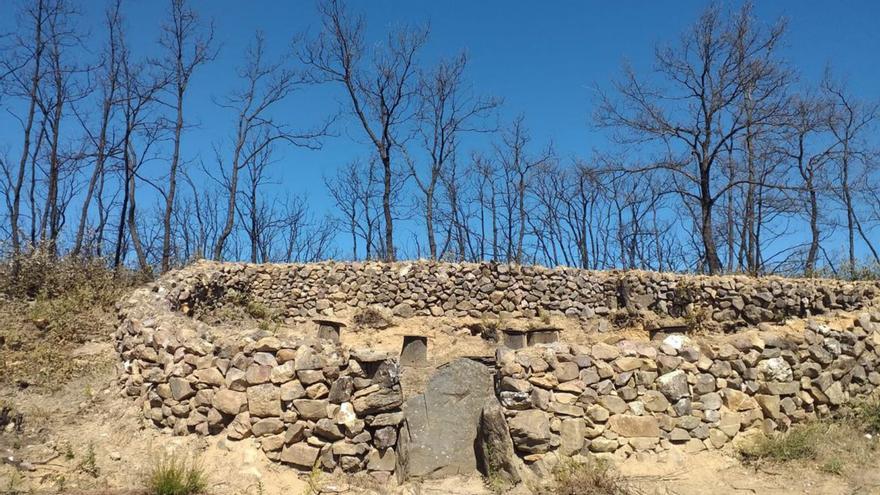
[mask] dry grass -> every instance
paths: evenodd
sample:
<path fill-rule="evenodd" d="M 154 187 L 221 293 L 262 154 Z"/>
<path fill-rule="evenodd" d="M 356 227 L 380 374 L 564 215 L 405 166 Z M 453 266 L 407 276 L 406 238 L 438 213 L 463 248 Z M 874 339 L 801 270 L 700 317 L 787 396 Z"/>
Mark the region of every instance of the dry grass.
<path fill-rule="evenodd" d="M 129 272 L 114 272 L 101 260 L 86 260 L 71 258 L 53 258 L 39 251 L 17 258 L 18 276 L 14 272 L 12 260 L 0 261 L 0 382 L 18 383 L 22 386 L 33 384 L 51 384 L 57 386 L 70 377 L 95 368 L 95 362 L 81 362 L 70 358 L 71 351 L 77 346 L 94 339 L 105 340 L 115 324 L 114 304 L 129 287 L 143 279 Z"/>
<path fill-rule="evenodd" d="M 637 491 L 628 482 L 623 476 L 618 473 L 610 463 L 604 460 L 592 457 L 588 457 L 581 460 L 569 459 L 564 459 L 554 468 L 551 479 L 540 485 L 530 487 L 533 495 L 636 495 Z"/>
<path fill-rule="evenodd" d="M 754 465 L 795 463 L 830 474 L 847 477 L 856 476 L 869 460 L 874 458 L 878 449 L 877 438 L 866 432 L 880 424 L 880 408 L 872 403 L 871 407 L 866 409 L 863 405 L 855 405 L 852 410 L 835 420 L 821 421 L 795 426 L 785 432 L 769 436 L 761 436 L 740 448 L 739 453 L 745 463 Z"/>
<path fill-rule="evenodd" d="M 207 478 L 203 467 L 195 460 L 189 460 L 176 455 L 165 455 L 156 459 L 156 463 L 151 467 L 145 483 L 145 490 L 148 495 L 195 495 L 205 493 L 207 486 Z"/>

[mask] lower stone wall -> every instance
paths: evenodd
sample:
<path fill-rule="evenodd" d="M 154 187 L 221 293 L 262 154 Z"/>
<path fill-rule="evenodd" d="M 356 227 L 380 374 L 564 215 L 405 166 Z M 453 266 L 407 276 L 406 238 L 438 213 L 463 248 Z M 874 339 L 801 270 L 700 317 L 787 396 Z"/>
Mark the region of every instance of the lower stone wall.
<path fill-rule="evenodd" d="M 587 348 L 559 343 L 516 350 L 499 349 L 497 389 L 517 454 L 528 463 L 540 462 L 548 453 L 568 455 L 584 452 L 627 454 L 635 452 L 660 451 L 679 445 L 690 451 L 721 447 L 748 430 L 759 429 L 767 433 L 828 414 L 846 402 L 871 393 L 880 383 L 880 313 L 864 314 L 847 331 L 835 331 L 823 325 L 810 324 L 803 334 L 786 336 L 755 332 L 736 334 L 720 345 L 698 346 L 682 335 L 671 335 L 661 342 L 619 342 L 615 345 L 600 343 Z"/>
<path fill-rule="evenodd" d="M 117 345 L 122 361 L 121 379 L 126 393 L 142 398 L 143 415 L 158 427 L 168 428 L 175 434 L 225 435 L 234 441 L 254 436 L 267 457 L 309 471 L 316 465 L 328 471 L 338 467 L 347 472 L 366 471 L 389 476 L 395 470 L 397 434 L 403 415 L 400 411 L 402 400 L 397 359 L 381 353 L 345 349 L 331 341 L 312 339 L 280 339 L 259 331 L 230 338 L 212 335 L 210 330 L 192 321 L 178 321 L 163 304 L 161 298 L 155 298 L 125 316 L 117 332 Z"/>

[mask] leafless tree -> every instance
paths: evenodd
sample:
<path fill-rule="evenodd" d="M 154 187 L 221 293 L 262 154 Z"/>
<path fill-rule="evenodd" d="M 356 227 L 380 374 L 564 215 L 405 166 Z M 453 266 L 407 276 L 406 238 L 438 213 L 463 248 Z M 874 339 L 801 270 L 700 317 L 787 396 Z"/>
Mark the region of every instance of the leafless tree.
<path fill-rule="evenodd" d="M 374 163 L 365 166 L 358 162 L 354 161 L 339 169 L 335 175 L 324 179 L 325 185 L 343 219 L 351 238 L 352 248 L 352 259 L 359 259 L 358 239 L 364 240 L 365 259 L 373 259 L 381 249 L 376 237 L 379 233 L 381 209 L 379 205 L 381 194 L 381 183 Z"/>
<path fill-rule="evenodd" d="M 320 148 L 319 138 L 326 134 L 330 122 L 310 131 L 295 131 L 285 123 L 273 117 L 272 111 L 279 103 L 309 83 L 303 74 L 287 65 L 291 62 L 285 57 L 278 61 L 268 61 L 265 51 L 265 39 L 261 33 L 257 33 L 254 40 L 245 53 L 246 62 L 239 75 L 243 81 L 243 88 L 230 95 L 219 105 L 237 114 L 236 129 L 232 144 L 225 221 L 214 247 L 213 257 L 218 260 L 222 259 L 227 240 L 232 233 L 235 223 L 239 176 L 239 172 L 260 154 L 267 147 L 277 142 L 286 142 L 296 146 L 314 149 Z"/>
<path fill-rule="evenodd" d="M 848 265 L 850 270 L 854 270 L 856 266 L 855 237 L 858 234 L 876 262 L 880 264 L 880 256 L 869 238 L 859 217 L 853 186 L 865 178 L 863 174 L 870 169 L 872 156 L 866 138 L 873 131 L 873 127 L 880 115 L 880 104 L 863 102 L 853 97 L 845 86 L 832 78 L 830 74 L 826 74 L 822 84 L 823 89 L 830 99 L 833 109 L 829 116 L 828 124 L 835 141 L 832 157 L 839 175 L 836 189 L 839 199 L 843 206 L 846 219 Z"/>
<path fill-rule="evenodd" d="M 163 273 L 170 268 L 172 257 L 172 218 L 176 195 L 178 170 L 180 166 L 180 149 L 185 122 L 184 117 L 184 105 L 191 78 L 198 68 L 214 59 L 216 53 L 213 49 L 213 26 L 204 27 L 196 13 L 188 7 L 185 0 L 170 0 L 170 20 L 163 26 L 159 42 L 165 52 L 164 58 L 157 62 L 170 78 L 169 88 L 172 98 L 169 104 L 175 113 L 173 128 L 173 148 L 167 178 L 167 190 L 162 191 L 165 201 L 160 269 Z"/>
<path fill-rule="evenodd" d="M 319 10 L 322 17 L 322 32 L 303 52 L 300 58 L 312 68 L 316 80 L 338 83 L 343 86 L 349 101 L 348 106 L 376 151 L 383 168 L 383 208 L 385 235 L 385 256 L 387 261 L 394 261 L 396 254 L 394 242 L 394 218 L 392 201 L 395 185 L 394 153 L 403 143 L 411 132 L 407 127 L 414 115 L 417 97 L 417 78 L 416 55 L 427 39 L 427 28 L 404 28 L 390 33 L 384 46 L 370 57 L 364 41 L 365 22 L 361 16 L 350 16 L 341 0 L 328 0 L 319 4 Z"/>
<path fill-rule="evenodd" d="M 46 158 L 48 169 L 45 173 L 45 178 L 47 191 L 40 228 L 40 240 L 44 248 L 54 255 L 58 248 L 57 243 L 61 230 L 64 214 L 61 187 L 61 177 L 64 172 L 63 167 L 69 162 L 62 149 L 62 130 L 69 107 L 88 94 L 88 89 L 81 85 L 77 78 L 89 69 L 78 64 L 73 53 L 77 49 L 81 47 L 80 35 L 75 24 L 78 13 L 71 5 L 62 0 L 56 0 L 54 5 L 49 8 L 44 27 L 46 38 L 45 53 L 44 51 L 46 74 L 37 90 L 38 96 L 36 101 L 47 129 L 47 141 Z"/>
<path fill-rule="evenodd" d="M 141 270 L 146 272 L 150 270 L 145 251 L 138 235 L 136 197 L 137 181 L 141 165 L 150 159 L 153 146 L 160 138 L 161 126 L 155 111 L 158 95 L 168 82 L 164 74 L 153 74 L 148 71 L 146 61 L 134 60 L 122 32 L 120 50 L 120 112 L 122 120 L 122 136 L 120 140 L 120 152 L 122 163 L 122 201 L 119 211 L 119 220 L 116 233 L 116 244 L 113 261 L 114 268 L 119 268 L 124 260 L 126 231 L 131 240 Z M 142 137 L 142 142 L 138 144 L 137 139 Z"/>
<path fill-rule="evenodd" d="M 599 125 L 616 131 L 614 138 L 627 145 L 660 144 L 653 150 L 661 155 L 654 163 L 635 169 L 630 172 L 663 171 L 674 176 L 674 182 L 682 197 L 698 204 L 698 227 L 707 269 L 711 274 L 723 270 L 716 243 L 713 216 L 715 204 L 730 188 L 749 183 L 749 178 L 738 175 L 732 180 L 717 184 L 719 158 L 732 141 L 740 139 L 748 128 L 769 124 L 784 107 L 783 91 L 790 76 L 774 57 L 785 26 L 782 22 L 765 29 L 754 21 L 750 4 L 746 4 L 737 14 L 726 17 L 719 6 L 709 7 L 675 47 L 657 48 L 655 56 L 657 73 L 669 87 L 656 87 L 637 76 L 632 67 L 626 67 L 623 79 L 615 83 L 618 98 L 602 94 L 595 117 Z"/>
<path fill-rule="evenodd" d="M 502 216 L 504 224 L 502 232 L 505 243 L 504 252 L 506 261 L 519 264 L 524 262 L 524 244 L 528 229 L 528 221 L 529 206 L 526 196 L 531 193 L 532 181 L 538 168 L 553 159 L 553 150 L 549 147 L 536 156 L 530 149 L 531 137 L 525 125 L 525 117 L 519 116 L 511 123 L 510 127 L 502 132 L 501 140 L 495 147 L 503 178 L 501 198 Z"/>
<path fill-rule="evenodd" d="M 423 177 L 417 165 L 418 160 L 411 157 L 407 160 L 417 186 L 423 195 L 423 208 L 430 259 L 436 259 L 438 251 L 435 233 L 435 213 L 436 191 L 447 168 L 453 160 L 462 134 L 469 132 L 483 132 L 492 130 L 481 121 L 501 103 L 499 99 L 474 96 L 464 81 L 464 75 L 467 64 L 467 56 L 463 53 L 453 59 L 441 61 L 433 71 L 422 75 L 419 85 L 420 106 L 417 115 L 422 146 L 427 155 L 427 173 Z"/>
<path fill-rule="evenodd" d="M 829 100 L 810 94 L 804 94 L 793 97 L 790 116 L 785 123 L 783 134 L 784 140 L 783 152 L 794 164 L 801 181 L 800 187 L 794 188 L 804 199 L 802 211 L 809 224 L 810 240 L 803 268 L 805 274 L 812 275 L 816 269 L 822 235 L 820 223 L 820 198 L 822 194 L 822 180 L 834 143 L 827 144 L 821 139 L 827 130 L 830 109 Z"/>
<path fill-rule="evenodd" d="M 123 41 L 121 37 L 121 0 L 116 0 L 112 6 L 108 8 L 105 14 L 105 24 L 107 32 L 107 41 L 99 68 L 98 82 L 101 110 L 97 132 L 92 132 L 87 124 L 83 124 L 90 146 L 94 148 L 94 166 L 85 190 L 72 255 L 77 256 L 81 253 L 89 220 L 89 213 L 96 191 L 101 195 L 105 178 L 107 158 L 115 152 L 109 137 L 114 111 L 118 103 Z"/>
<path fill-rule="evenodd" d="M 44 54 L 48 48 L 48 19 L 63 6 L 54 0 L 37 0 L 36 2 L 24 4 L 17 23 L 23 28 L 13 36 L 13 46 L 5 49 L 2 61 L 2 67 L 5 72 L 4 76 L 12 80 L 10 84 L 12 95 L 26 99 L 26 115 L 21 119 L 23 136 L 19 165 L 10 183 L 11 189 L 10 212 L 9 216 L 12 254 L 17 255 L 21 250 L 20 223 L 21 209 L 21 198 L 28 162 L 31 152 L 31 141 L 39 97 L 39 91 L 44 75 Z"/>

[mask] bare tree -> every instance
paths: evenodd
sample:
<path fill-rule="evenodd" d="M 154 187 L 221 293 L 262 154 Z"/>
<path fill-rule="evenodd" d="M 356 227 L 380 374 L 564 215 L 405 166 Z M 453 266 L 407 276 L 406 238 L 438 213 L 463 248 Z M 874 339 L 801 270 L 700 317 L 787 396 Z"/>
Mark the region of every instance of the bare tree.
<path fill-rule="evenodd" d="M 172 99 L 170 105 L 176 114 L 173 126 L 173 147 L 167 179 L 167 190 L 163 192 L 165 202 L 160 269 L 163 273 L 170 268 L 172 254 L 172 216 L 175 203 L 178 171 L 180 164 L 180 149 L 184 125 L 184 104 L 191 77 L 199 67 L 214 59 L 215 53 L 212 48 L 213 34 L 213 27 L 206 29 L 202 26 L 197 14 L 187 6 L 185 0 L 170 0 L 170 19 L 163 27 L 159 43 L 166 52 L 164 58 L 157 62 L 169 76 Z"/>
<path fill-rule="evenodd" d="M 539 155 L 532 155 L 529 149 L 531 137 L 525 125 L 525 117 L 519 116 L 512 123 L 509 128 L 502 132 L 501 142 L 496 145 L 496 151 L 503 175 L 503 184 L 502 201 L 504 225 L 503 236 L 506 245 L 504 250 L 506 261 L 519 264 L 524 262 L 524 242 L 527 234 L 529 206 L 526 196 L 531 192 L 533 177 L 539 167 L 553 158 L 553 152 L 550 146 Z"/>
<path fill-rule="evenodd" d="M 123 124 L 122 136 L 120 140 L 120 151 L 122 162 L 122 202 L 119 210 L 113 266 L 118 269 L 124 260 L 126 230 L 132 242 L 140 269 L 146 273 L 150 269 L 144 248 L 140 240 L 137 226 L 136 187 L 140 166 L 149 159 L 151 148 L 159 138 L 160 127 L 158 119 L 153 112 L 156 105 L 158 95 L 167 83 L 164 74 L 150 74 L 144 61 L 133 60 L 132 55 L 125 41 L 124 33 L 120 33 L 120 58 L 120 111 Z M 144 138 L 140 147 L 136 142 L 138 137 Z"/>
<path fill-rule="evenodd" d="M 340 0 L 328 0 L 319 4 L 323 28 L 320 34 L 302 53 L 302 60 L 313 68 L 315 80 L 339 83 L 343 86 L 348 97 L 350 109 L 375 149 L 383 168 L 383 209 L 385 233 L 385 256 L 387 261 L 394 261 L 396 255 L 393 230 L 394 225 L 392 198 L 395 187 L 392 183 L 396 174 L 393 165 L 394 149 L 401 147 L 407 136 L 407 125 L 414 115 L 417 92 L 416 55 L 427 39 L 427 28 L 402 29 L 390 33 L 383 47 L 368 60 L 363 35 L 365 26 L 362 16 L 351 17 Z"/>
<path fill-rule="evenodd" d="M 857 233 L 871 253 L 876 263 L 880 263 L 880 256 L 867 235 L 859 217 L 853 187 L 860 179 L 859 175 L 868 170 L 872 156 L 865 141 L 880 114 L 880 104 L 859 101 L 851 95 L 844 85 L 832 79 L 827 72 L 822 85 L 824 92 L 830 97 L 833 110 L 829 115 L 828 124 L 836 144 L 832 156 L 839 174 L 836 191 L 843 206 L 846 217 L 847 244 L 849 269 L 854 270 L 857 262 L 855 250 L 855 237 Z"/>
<path fill-rule="evenodd" d="M 78 85 L 77 76 L 89 70 L 76 64 L 73 51 L 82 44 L 74 22 L 78 12 L 62 0 L 56 0 L 46 19 L 45 25 L 46 45 L 44 54 L 47 73 L 38 89 L 37 103 L 47 127 L 47 154 L 48 170 L 45 177 L 47 190 L 40 230 L 40 240 L 53 256 L 58 250 L 57 242 L 61 231 L 64 213 L 60 181 L 66 159 L 61 148 L 62 130 L 68 105 L 71 105 L 88 94 L 88 89 Z"/>
<path fill-rule="evenodd" d="M 246 50 L 245 57 L 247 61 L 239 73 L 244 82 L 243 89 L 236 91 L 221 103 L 222 107 L 235 112 L 237 117 L 227 188 L 228 192 L 224 223 L 214 247 L 213 258 L 219 260 L 223 258 L 223 251 L 235 225 L 239 172 L 269 146 L 276 142 L 285 142 L 301 147 L 316 149 L 320 147 L 319 138 L 325 135 L 329 122 L 312 131 L 294 131 L 289 126 L 273 117 L 271 113 L 276 105 L 309 82 L 303 74 L 286 66 L 289 61 L 283 58 L 274 62 L 266 61 L 265 40 L 261 33 L 257 33 L 253 42 Z"/>
<path fill-rule="evenodd" d="M 376 239 L 381 223 L 381 209 L 378 204 L 381 196 L 381 185 L 374 162 L 366 166 L 354 161 L 339 169 L 334 177 L 324 177 L 325 185 L 343 219 L 351 238 L 352 248 L 352 260 L 359 259 L 358 239 L 364 240 L 364 259 L 373 259 L 381 250 L 381 243 Z"/>
<path fill-rule="evenodd" d="M 827 145 L 822 144 L 821 136 L 827 131 L 830 110 L 829 101 L 807 94 L 795 96 L 792 100 L 791 116 L 787 120 L 784 132 L 785 142 L 784 152 L 789 159 L 793 160 L 801 181 L 801 186 L 796 189 L 803 194 L 806 204 L 802 210 L 807 218 L 810 232 L 809 246 L 804 263 L 804 273 L 811 276 L 816 269 L 822 234 L 820 228 L 820 207 L 821 183 L 823 172 L 829 160 L 834 143 Z"/>
<path fill-rule="evenodd" d="M 42 65 L 48 37 L 45 33 L 49 17 L 62 6 L 53 0 L 38 0 L 32 3 L 23 3 L 23 9 L 20 15 L 19 25 L 25 28 L 13 37 L 15 46 L 5 52 L 10 55 L 2 59 L 2 66 L 8 77 L 12 79 L 13 95 L 27 99 L 27 110 L 23 120 L 23 142 L 18 168 L 11 183 L 12 191 L 11 205 L 9 217 L 12 248 L 13 255 L 19 254 L 21 247 L 19 219 L 21 214 L 21 195 L 31 150 L 31 140 L 39 96 L 38 92 L 44 75 Z M 13 271 L 17 274 L 17 263 Z"/>
<path fill-rule="evenodd" d="M 422 145 L 427 155 L 428 170 L 425 178 L 420 175 L 415 159 L 407 159 L 411 172 L 419 189 L 423 195 L 424 218 L 430 258 L 436 260 L 438 251 L 435 233 L 435 215 L 436 189 L 454 156 L 461 134 L 468 132 L 483 132 L 491 129 L 481 126 L 480 120 L 485 117 L 500 104 L 500 100 L 496 98 L 475 97 L 465 83 L 464 74 L 467 64 L 467 56 L 463 53 L 453 59 L 441 61 L 433 71 L 422 75 L 419 85 L 420 106 L 417 116 Z"/>
<path fill-rule="evenodd" d="M 718 185 L 717 167 L 720 155 L 750 127 L 769 124 L 784 107 L 782 93 L 789 78 L 787 73 L 773 57 L 785 28 L 782 22 L 765 29 L 755 23 L 749 3 L 737 14 L 727 18 L 718 6 L 708 8 L 693 27 L 685 33 L 677 47 L 658 48 L 655 55 L 657 71 L 669 87 L 653 87 L 646 81 L 640 79 L 630 67 L 626 67 L 623 80 L 615 84 L 619 99 L 602 94 L 595 117 L 600 126 L 620 131 L 614 136 L 619 142 L 630 145 L 652 142 L 661 145 L 654 150 L 662 156 L 654 163 L 630 171 L 641 172 L 661 170 L 674 176 L 674 183 L 682 197 L 696 202 L 699 212 L 697 225 L 705 262 L 710 273 L 718 273 L 722 268 L 716 244 L 713 212 L 715 204 L 730 188 L 750 182 L 748 177 L 738 177 Z"/>
<path fill-rule="evenodd" d="M 106 170 L 106 161 L 113 152 L 112 145 L 109 141 L 108 137 L 114 110 L 117 104 L 120 76 L 122 52 L 121 27 L 121 0 L 117 0 L 106 12 L 105 19 L 108 39 L 102 59 L 98 84 L 101 96 L 101 112 L 96 135 L 88 129 L 88 125 L 83 125 L 88 137 L 89 145 L 94 147 L 94 166 L 88 183 L 86 187 L 72 253 L 75 256 L 79 255 L 83 247 L 85 233 L 89 220 L 89 212 L 95 193 L 103 183 Z"/>

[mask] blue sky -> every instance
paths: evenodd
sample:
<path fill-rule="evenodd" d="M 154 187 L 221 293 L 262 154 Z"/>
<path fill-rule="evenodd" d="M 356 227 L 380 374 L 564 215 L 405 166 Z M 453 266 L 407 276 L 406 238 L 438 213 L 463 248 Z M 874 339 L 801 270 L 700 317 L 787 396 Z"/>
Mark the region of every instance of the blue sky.
<path fill-rule="evenodd" d="M 349 6 L 366 14 L 369 40 L 378 41 L 389 28 L 405 23 L 430 23 L 430 39 L 423 56 L 427 62 L 465 50 L 470 54 L 470 78 L 476 92 L 503 97 L 502 117 L 510 118 L 523 112 L 536 142 L 552 140 L 561 156 L 583 156 L 606 145 L 606 137 L 589 127 L 594 86 L 605 87 L 617 76 L 625 59 L 644 71 L 651 69 L 653 50 L 656 43 L 673 42 L 707 4 L 701 1 L 653 2 L 603 2 L 447 1 L 352 1 Z M 192 3 L 203 16 L 213 20 L 221 55 L 193 79 L 189 113 L 200 125 L 187 135 L 187 154 L 213 160 L 210 143 L 229 134 L 233 117 L 213 104 L 211 98 L 225 95 L 237 82 L 233 68 L 241 63 L 244 48 L 257 29 L 264 31 L 268 44 L 278 50 L 286 48 L 293 35 L 317 32 L 319 25 L 313 1 L 278 2 L 217 0 Z M 790 23 L 784 54 L 803 74 L 804 81 L 817 81 L 827 63 L 848 78 L 853 89 L 867 97 L 880 97 L 880 33 L 876 23 L 880 16 L 880 1 L 829 2 L 815 1 L 760 2 L 756 13 L 767 22 L 784 15 Z M 363 155 L 362 137 L 352 121 L 342 121 L 335 131 L 340 136 L 326 140 L 323 150 L 311 152 L 288 149 L 278 155 L 287 157 L 276 168 L 290 179 L 285 186 L 307 192 L 322 187 L 321 176 L 339 164 Z M 339 87 L 311 88 L 282 105 L 281 115 L 307 126 L 335 111 Z M 164 15 L 164 2 L 129 2 L 126 11 L 133 46 L 153 50 L 156 30 Z M 103 3 L 92 0 L 89 6 L 98 11 Z M 314 201 L 324 201 L 323 194 L 312 194 Z"/>
<path fill-rule="evenodd" d="M 616 2 L 582 1 L 536 2 L 516 1 L 350 1 L 350 8 L 366 14 L 368 42 L 378 41 L 389 28 L 403 23 L 430 23 L 430 39 L 421 59 L 428 64 L 466 49 L 470 57 L 469 77 L 477 93 L 503 97 L 502 122 L 522 112 L 537 144 L 552 141 L 561 158 L 588 157 L 592 150 L 607 147 L 607 136 L 589 127 L 595 86 L 607 88 L 626 59 L 642 74 L 651 70 L 654 45 L 673 41 L 694 21 L 707 2 L 690 0 L 670 2 L 620 1 Z M 286 50 L 293 36 L 315 34 L 319 28 L 315 4 L 310 1 L 271 1 L 195 0 L 191 5 L 206 19 L 213 20 L 220 51 L 217 59 L 198 73 L 192 81 L 187 114 L 194 127 L 185 133 L 184 159 L 214 162 L 212 146 L 230 135 L 234 116 L 212 103 L 238 84 L 234 68 L 242 63 L 242 53 L 256 30 L 262 30 L 275 53 Z M 770 22 L 783 15 L 790 24 L 782 54 L 801 73 L 803 82 L 816 83 L 828 63 L 862 98 L 880 98 L 880 1 L 791 1 L 759 2 L 755 10 L 761 21 Z M 331 207 L 321 179 L 339 166 L 366 154 L 361 131 L 352 120 L 341 120 L 335 129 L 338 136 L 326 139 L 322 151 L 280 148 L 275 173 L 286 190 L 308 194 L 318 213 Z M 336 111 L 342 95 L 337 87 L 314 87 L 283 103 L 276 113 L 294 125 L 308 127 Z M 124 7 L 130 43 L 137 54 L 155 54 L 158 27 L 167 13 L 165 1 L 128 1 Z M 104 40 L 100 24 L 105 1 L 91 0 L 81 3 L 85 23 L 91 27 L 90 45 Z M 0 141 L 18 143 L 19 127 L 6 117 L 0 121 Z M 4 32 L 10 29 L 11 15 L 0 20 Z M 421 232 L 419 225 L 407 225 L 403 228 Z M 12 0 L 2 0 L 8 12 Z M 411 235 L 401 232 L 402 241 Z M 738 2 L 724 4 L 736 8 Z"/>

